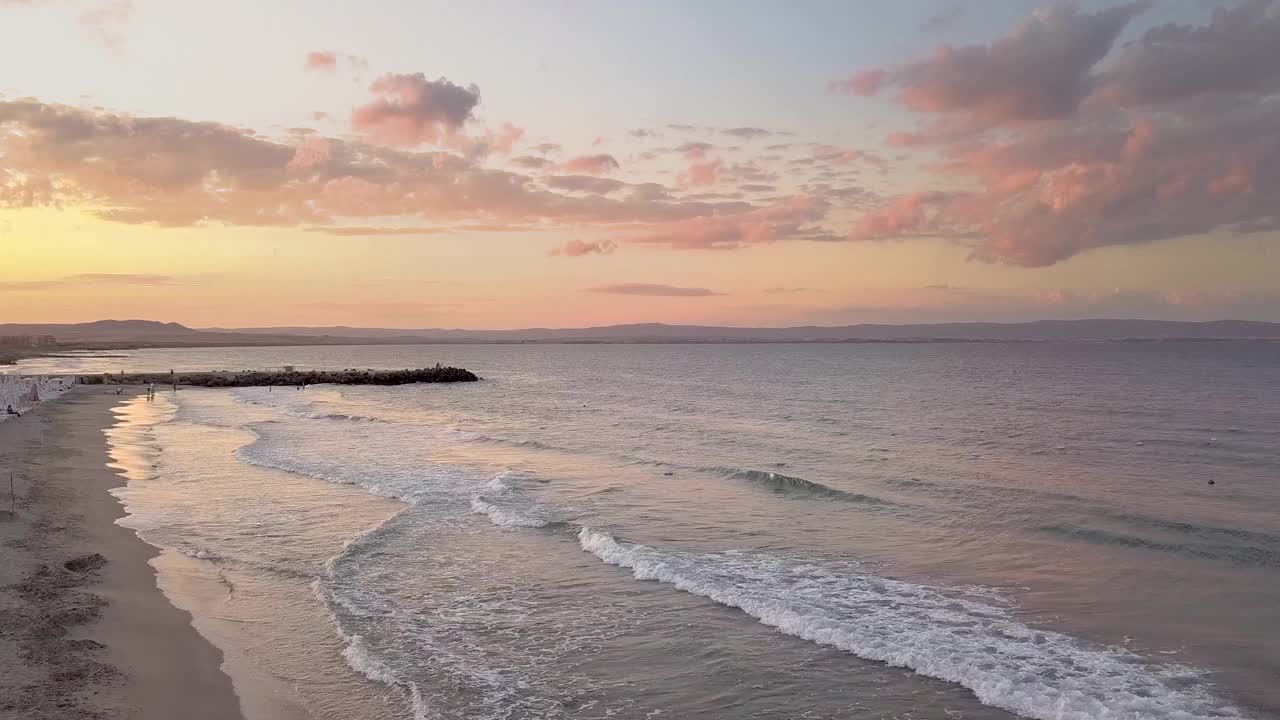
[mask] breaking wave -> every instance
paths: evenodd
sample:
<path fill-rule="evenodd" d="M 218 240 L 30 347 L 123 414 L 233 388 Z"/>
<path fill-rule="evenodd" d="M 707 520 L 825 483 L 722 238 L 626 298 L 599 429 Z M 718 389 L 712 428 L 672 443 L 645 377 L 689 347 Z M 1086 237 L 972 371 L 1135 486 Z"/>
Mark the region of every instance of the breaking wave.
<path fill-rule="evenodd" d="M 778 493 L 877 505 L 889 503 L 878 497 L 836 489 L 822 484 L 797 477 L 789 476 L 769 471 L 747 470 L 731 468 L 716 468 L 715 471 L 734 479 L 741 480 Z"/>
<path fill-rule="evenodd" d="M 1029 627 L 1016 621 L 1008 609 L 991 604 L 948 596 L 932 588 L 871 575 L 837 574 L 816 564 L 764 555 L 731 552 L 704 554 L 661 550 L 617 540 L 608 533 L 584 527 L 577 533 L 580 547 L 606 563 L 630 570 L 635 579 L 658 581 L 741 611 L 787 634 L 966 687 L 983 703 L 1039 720 L 1125 718 L 1140 720 L 1176 718 L 1180 720 L 1241 719 L 1241 712 L 1215 697 L 1193 668 L 1154 664 L 1124 649 L 1093 646 L 1061 633 Z"/>

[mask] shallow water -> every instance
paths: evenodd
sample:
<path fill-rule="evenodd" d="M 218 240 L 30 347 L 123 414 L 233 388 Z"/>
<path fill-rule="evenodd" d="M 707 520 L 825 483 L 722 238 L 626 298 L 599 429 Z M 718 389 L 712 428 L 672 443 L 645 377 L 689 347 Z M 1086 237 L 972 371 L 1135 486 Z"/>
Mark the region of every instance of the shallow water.
<path fill-rule="evenodd" d="M 149 541 L 187 556 L 236 588 L 217 612 L 253 629 L 240 638 L 248 664 L 280 681 L 314 718 L 680 717 L 1266 718 L 1280 710 L 1280 344 L 1064 344 L 965 345 L 489 346 L 282 348 L 135 351 L 125 358 L 53 359 L 51 370 L 414 367 L 443 362 L 469 368 L 486 379 L 477 384 L 181 391 L 151 404 L 133 400 L 118 430 L 154 467 L 125 490 L 130 523 Z"/>

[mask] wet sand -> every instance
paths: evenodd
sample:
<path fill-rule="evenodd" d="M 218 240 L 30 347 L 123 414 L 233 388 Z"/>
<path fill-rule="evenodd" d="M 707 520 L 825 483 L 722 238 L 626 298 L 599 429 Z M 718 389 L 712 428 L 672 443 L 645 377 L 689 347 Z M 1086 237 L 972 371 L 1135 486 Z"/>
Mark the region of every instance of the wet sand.
<path fill-rule="evenodd" d="M 124 482 L 110 467 L 103 430 L 115 421 L 110 409 L 122 399 L 109 388 L 78 388 L 19 419 L 0 422 L 0 671 L 0 717 L 32 720 L 118 718 L 145 720 L 241 720 L 241 703 L 222 668 L 224 654 L 195 631 L 190 614 L 172 605 L 158 587 L 151 561 L 159 552 L 116 522 L 124 512 L 110 490 Z M 10 515 L 9 476 L 12 471 L 16 489 L 16 514 Z"/>

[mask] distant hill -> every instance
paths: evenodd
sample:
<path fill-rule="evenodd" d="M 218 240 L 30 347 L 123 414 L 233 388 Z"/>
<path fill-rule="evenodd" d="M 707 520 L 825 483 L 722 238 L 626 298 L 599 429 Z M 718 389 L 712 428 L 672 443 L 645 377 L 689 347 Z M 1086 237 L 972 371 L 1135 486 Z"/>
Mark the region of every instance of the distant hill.
<path fill-rule="evenodd" d="M 189 328 L 180 324 L 141 320 L 105 320 L 87 323 L 71 324 L 0 324 L 0 336 L 19 335 L 51 335 L 62 345 L 235 345 L 296 344 L 300 338 L 292 336 L 278 336 L 268 333 L 213 332 Z"/>
<path fill-rule="evenodd" d="M 566 329 L 536 328 L 512 330 L 414 329 L 331 327 L 294 327 L 211 329 L 210 332 L 388 340 L 410 339 L 459 342 L 546 342 L 550 341 L 647 342 L 756 342 L 987 340 L 1026 341 L 1043 340 L 1212 339 L 1280 339 L 1280 323 L 1237 321 L 1190 322 L 1111 319 L 1060 321 L 1039 321 L 1020 323 L 954 323 L 899 325 L 873 324 L 768 328 L 650 324 L 635 324 Z"/>
<path fill-rule="evenodd" d="M 359 328 L 349 327 L 190 328 L 179 324 L 140 320 L 108 320 L 79 324 L 0 324 L 0 335 L 53 335 L 61 345 L 128 346 L 208 346 L 335 344 L 483 343 L 575 342 L 583 343 L 724 342 L 900 342 L 1092 340 L 1099 341 L 1177 339 L 1213 340 L 1246 339 L 1280 340 L 1280 323 L 1245 321 L 1182 322 L 1115 319 L 1011 323 L 946 323 L 942 324 L 817 326 L 766 328 L 641 324 L 578 328 L 538 328 L 502 330 Z"/>

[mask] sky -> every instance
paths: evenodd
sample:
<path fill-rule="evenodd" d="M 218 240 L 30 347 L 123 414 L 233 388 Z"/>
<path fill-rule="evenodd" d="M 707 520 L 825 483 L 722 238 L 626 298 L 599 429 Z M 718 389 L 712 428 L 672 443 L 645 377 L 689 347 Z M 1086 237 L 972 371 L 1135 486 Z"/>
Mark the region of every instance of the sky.
<path fill-rule="evenodd" d="M 1037 3 L 1008 0 L 857 2 L 658 1 L 392 2 L 105 0 L 0 0 L 0 323 L 145 318 L 203 327 L 320 326 L 515 328 L 654 322 L 763 326 L 1094 318 L 1280 320 L 1280 0 Z"/>

